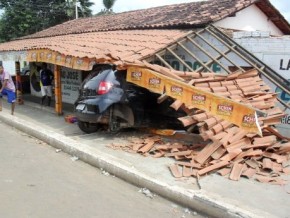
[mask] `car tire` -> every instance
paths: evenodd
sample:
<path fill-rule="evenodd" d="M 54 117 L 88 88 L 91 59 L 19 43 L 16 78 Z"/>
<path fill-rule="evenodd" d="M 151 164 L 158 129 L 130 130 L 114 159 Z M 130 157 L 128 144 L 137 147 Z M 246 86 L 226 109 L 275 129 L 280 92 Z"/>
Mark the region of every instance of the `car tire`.
<path fill-rule="evenodd" d="M 93 133 L 98 131 L 99 127 L 99 126 L 100 125 L 91 123 L 80 121 L 78 121 L 78 127 L 84 132 L 90 134 L 88 133 Z"/>

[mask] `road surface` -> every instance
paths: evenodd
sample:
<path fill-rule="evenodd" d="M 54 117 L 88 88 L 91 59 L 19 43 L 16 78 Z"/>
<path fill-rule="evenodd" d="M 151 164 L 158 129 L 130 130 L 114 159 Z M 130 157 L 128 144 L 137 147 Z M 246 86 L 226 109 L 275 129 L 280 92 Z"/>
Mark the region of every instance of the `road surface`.
<path fill-rule="evenodd" d="M 146 218 L 150 217 L 163 218 L 181 218 L 204 217 L 194 212 L 179 206 L 149 192 L 149 195 L 153 194 L 153 198 L 148 197 L 138 188 L 102 171 L 80 161 L 52 147 L 39 140 L 18 131 L 14 128 L 0 122 L 0 217 L 7 218 L 49 218 L 53 217 L 58 218 L 77 218 L 81 217 L 88 218 L 134 218 Z"/>

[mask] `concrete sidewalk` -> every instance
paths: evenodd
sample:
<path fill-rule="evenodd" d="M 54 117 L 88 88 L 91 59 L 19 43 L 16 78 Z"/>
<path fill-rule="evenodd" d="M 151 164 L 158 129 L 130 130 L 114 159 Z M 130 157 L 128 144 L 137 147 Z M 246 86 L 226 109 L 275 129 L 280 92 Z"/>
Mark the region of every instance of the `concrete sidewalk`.
<path fill-rule="evenodd" d="M 240 181 L 236 182 L 229 180 L 218 175 L 210 175 L 201 178 L 200 183 L 201 188 L 200 190 L 194 178 L 186 180 L 176 180 L 171 174 L 168 168 L 169 164 L 174 163 L 174 160 L 169 158 L 160 158 L 156 159 L 139 155 L 111 149 L 105 146 L 113 142 L 119 143 L 126 140 L 128 136 L 137 136 L 141 134 L 133 131 L 127 132 L 123 132 L 117 135 L 113 135 L 105 132 L 90 134 L 83 134 L 79 129 L 76 124 L 69 124 L 64 121 L 64 117 L 67 113 L 62 116 L 55 115 L 53 108 L 43 107 L 36 103 L 25 101 L 25 105 L 17 105 L 14 116 L 10 116 L 10 107 L 3 98 L 3 110 L 0 114 L 0 120 L 28 134 L 38 138 L 55 147 L 92 165 L 103 169 L 113 175 L 115 175 L 141 188 L 145 187 L 157 194 L 197 211 L 207 214 L 212 217 L 276 217 L 285 218 L 290 217 L 290 195 L 286 192 L 290 190 L 290 184 L 283 186 L 278 186 L 260 183 L 255 181 L 242 178 Z M 290 175 L 285 178 L 290 180 Z"/>

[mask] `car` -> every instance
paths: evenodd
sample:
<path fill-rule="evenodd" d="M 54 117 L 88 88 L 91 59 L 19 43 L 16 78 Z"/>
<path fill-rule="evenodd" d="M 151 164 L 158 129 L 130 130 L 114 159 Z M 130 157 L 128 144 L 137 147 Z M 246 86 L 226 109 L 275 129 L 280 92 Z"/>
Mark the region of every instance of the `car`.
<path fill-rule="evenodd" d="M 86 133 L 92 133 L 104 128 L 111 132 L 117 132 L 122 129 L 131 127 L 136 128 L 146 127 L 157 128 L 184 128 L 182 124 L 177 118 L 186 114 L 182 111 L 176 111 L 170 107 L 174 100 L 170 98 L 168 98 L 160 104 L 157 103 L 157 100 L 160 95 L 152 92 L 147 89 L 126 81 L 126 70 L 116 70 L 115 65 L 104 64 L 102 65 L 95 65 L 92 71 L 85 79 L 82 83 L 79 90 L 79 96 L 74 105 L 74 110 L 78 121 L 78 125 L 81 130 Z"/>

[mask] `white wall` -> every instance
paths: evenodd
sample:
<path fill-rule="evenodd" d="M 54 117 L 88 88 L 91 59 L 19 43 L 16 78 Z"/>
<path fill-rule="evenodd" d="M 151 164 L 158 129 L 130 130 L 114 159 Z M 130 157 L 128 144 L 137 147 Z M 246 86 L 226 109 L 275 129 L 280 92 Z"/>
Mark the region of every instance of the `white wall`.
<path fill-rule="evenodd" d="M 7 71 L 10 75 L 14 76 L 12 75 L 16 75 L 15 68 L 15 61 L 2 61 L 2 64 L 6 72 Z M 24 62 L 22 61 L 20 61 L 20 71 L 24 66 Z"/>
<path fill-rule="evenodd" d="M 13 75 L 17 74 L 15 72 L 15 62 L 13 61 L 3 61 L 2 64 L 4 68 L 4 70 L 8 72 L 10 75 Z"/>
<path fill-rule="evenodd" d="M 249 51 L 278 73 L 283 77 L 290 80 L 290 37 L 287 36 L 283 37 L 247 37 L 245 33 L 241 32 L 234 34 L 234 40 L 239 44 Z"/>
<path fill-rule="evenodd" d="M 268 17 L 255 5 L 253 5 L 238 12 L 237 12 L 235 17 L 228 17 L 222 20 L 215 23 L 214 25 L 218 27 L 220 27 L 238 30 L 250 31 L 254 31 L 258 30 L 263 31 L 267 31 L 271 32 L 271 35 L 284 35 L 273 23 L 272 21 L 268 20 Z"/>
<path fill-rule="evenodd" d="M 242 32 L 234 34 L 234 40 L 257 57 L 274 70 L 279 74 L 286 79 L 290 81 L 290 36 L 278 37 L 246 37 L 247 33 Z M 282 121 L 281 125 L 277 126 L 281 134 L 286 136 L 290 134 L 290 111 L 289 109 L 285 111 L 286 115 Z M 264 77 L 262 77 L 265 82 L 270 86 L 273 92 L 279 93 L 278 95 L 282 100 L 290 102 L 290 96 L 288 95 L 267 79 Z M 281 110 L 285 108 L 280 105 Z"/>

